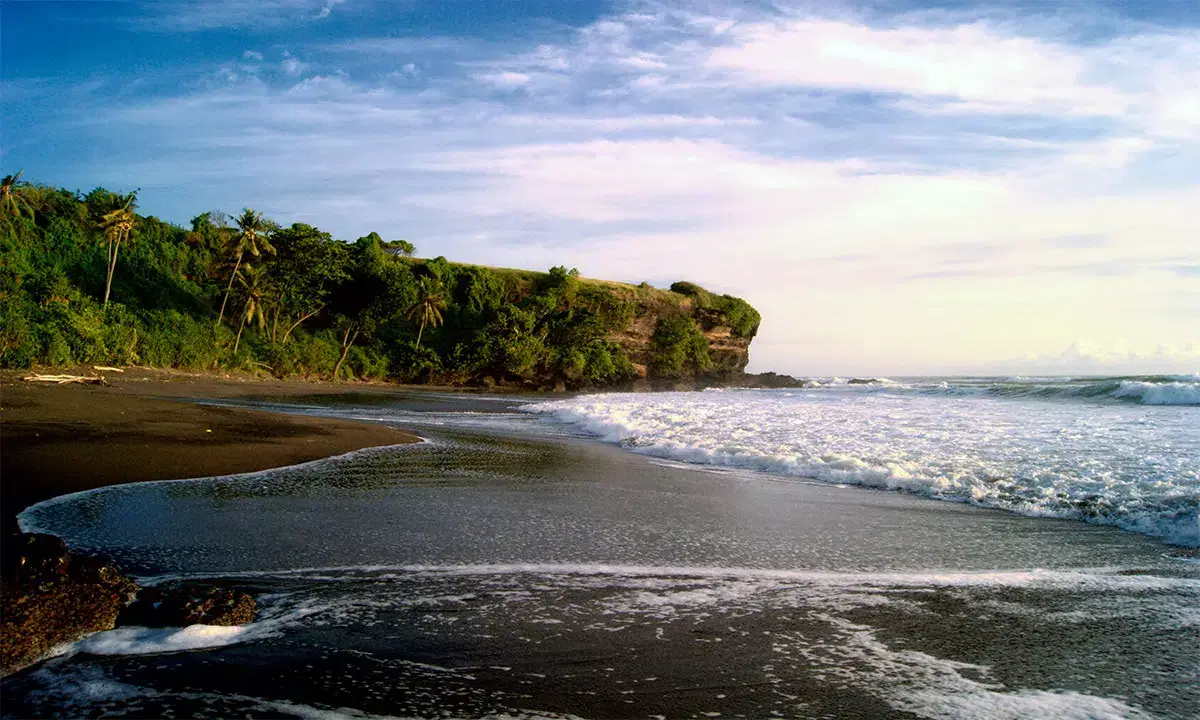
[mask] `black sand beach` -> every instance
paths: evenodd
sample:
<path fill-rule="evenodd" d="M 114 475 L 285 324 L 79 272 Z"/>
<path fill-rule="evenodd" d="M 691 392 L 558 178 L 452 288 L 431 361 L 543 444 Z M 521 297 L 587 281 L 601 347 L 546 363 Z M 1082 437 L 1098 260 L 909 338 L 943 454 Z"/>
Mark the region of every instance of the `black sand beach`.
<path fill-rule="evenodd" d="M 185 400 L 196 398 L 223 398 L 265 394 L 276 396 L 327 394 L 347 391 L 347 385 L 194 375 L 170 371 L 130 369 L 120 374 L 107 374 L 113 386 L 51 385 L 21 381 L 24 372 L 5 372 L 0 375 L 0 505 L 5 535 L 15 529 L 15 516 L 27 506 L 56 496 L 113 484 L 240 473 L 295 464 L 371 446 L 411 442 L 416 438 L 393 427 L 196 404 Z M 380 392 L 381 388 L 358 384 L 351 387 L 358 393 Z M 99 374 L 84 368 L 79 374 Z"/>
<path fill-rule="evenodd" d="M 1160 542 L 1110 528 L 1019 516 L 903 495 L 694 468 L 538 430 L 526 416 L 500 416 L 482 425 L 454 421 L 461 402 L 441 405 L 428 393 L 406 408 L 403 399 L 308 398 L 288 411 L 403 423 L 431 441 L 236 478 L 121 486 L 42 506 L 24 517 L 36 527 L 63 534 L 73 546 L 102 551 L 152 583 L 182 577 L 228 583 L 257 595 L 264 617 L 245 629 L 182 637 L 118 631 L 4 682 L 5 713 L 250 716 L 581 717 L 1027 717 L 1047 715 L 1090 717 L 1188 717 L 1197 703 L 1197 627 L 1191 618 L 1200 595 L 1194 566 L 1166 557 Z"/>

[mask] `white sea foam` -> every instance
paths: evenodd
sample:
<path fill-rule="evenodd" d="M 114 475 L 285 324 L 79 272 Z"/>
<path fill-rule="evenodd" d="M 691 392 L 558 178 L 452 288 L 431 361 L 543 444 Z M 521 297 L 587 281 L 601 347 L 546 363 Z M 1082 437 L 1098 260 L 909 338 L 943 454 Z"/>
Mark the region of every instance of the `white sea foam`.
<path fill-rule="evenodd" d="M 911 492 L 935 498 L 1011 510 L 1022 514 L 1085 520 L 1160 537 L 1184 546 L 1200 546 L 1200 414 L 1150 411 L 1132 405 L 1047 402 L 1040 399 L 899 392 L 867 384 L 826 389 L 713 393 L 605 394 L 536 404 L 524 407 L 638 452 L 671 461 L 747 469 L 798 478 Z M 1137 397 L 1145 404 L 1178 400 L 1197 388 L 1145 382 Z M 1143 381 L 1122 381 L 1129 389 Z"/>
<path fill-rule="evenodd" d="M 249 633 L 248 626 L 228 626 L 193 625 L 181 628 L 152 628 L 129 626 L 93 634 L 75 644 L 74 651 L 100 655 L 123 655 L 154 654 L 221 647 L 243 641 Z"/>
<path fill-rule="evenodd" d="M 147 579 L 152 582 L 223 578 L 228 579 L 300 578 L 312 580 L 358 582 L 364 579 L 377 580 L 425 575 L 455 577 L 530 575 L 552 577 L 730 579 L 800 583 L 810 586 L 897 588 L 937 587 L 950 588 L 1025 588 L 1111 592 L 1176 591 L 1200 593 L 1200 579 L 1142 574 L 1123 574 L 1124 568 L 1094 568 L 1079 570 L 1042 570 L 885 572 L 840 572 L 734 567 L 623 565 L 596 563 L 496 563 L 479 564 L 431 565 L 424 564 L 335 566 L 287 569 L 163 575 Z M 316 611 L 296 608 L 278 616 L 290 620 Z"/>
<path fill-rule="evenodd" d="M 968 678 L 962 672 L 969 671 L 986 678 L 990 671 L 987 667 L 940 658 L 916 651 L 893 649 L 878 640 L 872 628 L 826 615 L 825 620 L 842 635 L 834 642 L 816 643 L 800 648 L 800 654 L 826 672 L 825 677 L 844 684 L 873 690 L 895 708 L 925 718 L 1020 720 L 1027 718 L 1051 718 L 1071 720 L 1143 719 L 1152 716 L 1119 700 L 1068 691 L 1026 690 L 1006 691 L 1002 685 Z"/>
<path fill-rule="evenodd" d="M 452 613 L 413 613 L 409 621 L 439 629 L 451 623 L 458 634 L 487 633 L 628 633 L 631 639 L 653 635 L 670 643 L 711 641 L 693 633 L 703 623 L 729 631 L 723 642 L 767 643 L 772 652 L 767 662 L 788 658 L 804 662 L 806 676 L 822 683 L 872 695 L 901 711 L 932 718 L 1070 718 L 1144 717 L 1137 708 L 1118 699 L 1075 691 L 1010 686 L 992 679 L 992 667 L 930 654 L 934 649 L 880 639 L 877 628 L 849 620 L 868 607 L 875 613 L 930 612 L 920 604 L 932 592 L 973 604 L 1001 618 L 1036 611 L 1022 603 L 987 605 L 999 597 L 996 588 L 1025 588 L 1056 599 L 1055 606 L 1087 615 L 1080 622 L 1116 617 L 1132 607 L 1145 609 L 1136 615 L 1139 626 L 1169 636 L 1180 627 L 1171 607 L 1192 607 L 1200 596 L 1200 579 L 1123 574 L 1117 570 L 972 572 L 846 573 L 731 568 L 580 564 L 370 566 L 245 573 L 240 575 L 285 580 L 284 587 L 309 589 L 264 597 L 268 618 L 286 618 L 282 642 L 294 633 L 303 641 L 303 626 L 368 628 L 393 623 L 398 609 L 416 606 L 454 609 Z M 325 720 L 376 717 L 353 709 L 316 707 L 286 701 L 224 693 L 163 691 L 116 682 L 101 671 L 104 666 L 75 664 L 46 677 L 78 707 L 94 710 L 141 699 L 198 701 L 218 715 L 251 711 Z M 506 672 L 511 663 L 452 668 L 399 658 L 393 667 L 471 682 L 484 668 Z M 126 644 L 148 652 L 187 649 L 152 643 L 137 630 Z M 761 680 L 786 692 L 789 682 L 764 665 Z M 566 717 L 511 711 L 496 718 Z M 114 652 L 131 652 L 114 642 Z M 798 622 L 771 622 L 784 616 Z"/>

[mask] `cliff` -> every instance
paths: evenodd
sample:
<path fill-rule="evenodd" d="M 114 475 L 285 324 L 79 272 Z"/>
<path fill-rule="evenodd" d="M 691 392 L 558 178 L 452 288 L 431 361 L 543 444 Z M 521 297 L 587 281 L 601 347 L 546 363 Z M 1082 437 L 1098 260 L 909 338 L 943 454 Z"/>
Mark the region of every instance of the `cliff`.
<path fill-rule="evenodd" d="M 676 283 L 672 292 L 650 288 L 633 288 L 631 299 L 637 304 L 634 316 L 625 327 L 609 332 L 608 339 L 618 345 L 633 364 L 639 379 L 724 381 L 742 373 L 749 362 L 749 347 L 758 327 L 757 318 L 750 328 L 739 333 L 727 315 L 714 309 L 703 294 L 679 292 L 682 286 L 699 289 L 688 283 Z M 663 351 L 662 343 L 655 343 L 656 334 L 665 319 L 677 316 L 685 317 L 692 322 L 702 338 L 710 365 L 706 367 L 691 357 L 677 373 L 665 372 L 662 363 L 655 363 Z"/>
<path fill-rule="evenodd" d="M 568 387 L 621 386 L 629 382 L 649 381 L 654 387 L 739 382 L 749 361 L 749 348 L 761 321 L 759 313 L 744 300 L 728 295 L 716 295 L 690 282 L 678 282 L 665 290 L 643 283 L 639 285 L 574 276 L 576 286 L 563 293 L 565 306 L 572 312 L 593 315 L 604 328 L 603 340 L 612 350 L 618 366 L 627 361 L 629 370 L 593 383 L 547 364 L 536 380 Z M 509 301 L 519 304 L 526 303 L 550 282 L 552 274 L 510 269 L 486 268 L 516 289 Z"/>

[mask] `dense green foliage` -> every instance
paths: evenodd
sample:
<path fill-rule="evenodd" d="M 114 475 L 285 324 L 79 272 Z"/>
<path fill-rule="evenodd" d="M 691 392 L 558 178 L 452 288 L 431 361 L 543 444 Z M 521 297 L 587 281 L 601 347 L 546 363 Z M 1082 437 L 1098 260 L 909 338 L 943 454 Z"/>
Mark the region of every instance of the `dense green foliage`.
<path fill-rule="evenodd" d="M 715 295 L 690 282 L 676 282 L 671 285 L 672 292 L 693 297 L 703 322 L 710 327 L 721 325 L 728 325 L 736 336 L 749 339 L 755 335 L 761 322 L 761 315 L 744 300 L 730 295 Z"/>
<path fill-rule="evenodd" d="M 660 321 L 652 339 L 654 350 L 654 360 L 651 368 L 656 376 L 666 378 L 676 378 L 681 376 L 687 371 L 698 374 L 712 369 L 708 343 L 690 316 L 682 315 L 673 315 L 664 318 Z"/>
<path fill-rule="evenodd" d="M 86 195 L 24 183 L 10 176 L 0 188 L 0 367 L 81 363 L 138 364 L 203 370 L 235 368 L 284 376 L 350 377 L 413 382 L 563 384 L 574 387 L 609 385 L 633 379 L 637 373 L 628 353 L 639 342 L 633 329 L 640 319 L 655 322 L 647 363 L 652 376 L 674 378 L 712 370 L 707 341 L 699 329 L 728 324 L 737 337 L 753 337 L 759 315 L 741 299 L 713 295 L 688 283 L 675 292 L 581 279 L 577 271 L 558 267 L 542 273 L 452 263 L 443 258 L 417 259 L 408 241 L 386 241 L 374 232 L 349 244 L 302 222 L 284 228 L 248 209 L 235 219 L 213 212 L 198 215 L 187 229 L 135 213 L 137 193 L 117 194 L 99 188 Z"/>

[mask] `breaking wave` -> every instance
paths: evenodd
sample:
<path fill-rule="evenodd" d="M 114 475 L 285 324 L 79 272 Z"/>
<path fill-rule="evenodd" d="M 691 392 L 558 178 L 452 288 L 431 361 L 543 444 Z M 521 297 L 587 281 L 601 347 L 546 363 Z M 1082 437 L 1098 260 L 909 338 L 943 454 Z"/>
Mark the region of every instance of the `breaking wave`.
<path fill-rule="evenodd" d="M 1154 405 L 1200 406 L 1200 374 L 1094 378 L 1052 377 L 1030 377 L 927 379 L 851 378 L 824 378 L 805 380 L 804 389 L 819 391 L 851 392 L 863 394 L 911 394 L 988 397 L 1121 402 Z"/>
<path fill-rule="evenodd" d="M 1119 404 L 1048 403 L 1032 397 L 1001 401 L 992 392 L 966 392 L 961 383 L 937 390 L 896 383 L 872 392 L 869 385 L 837 385 L 829 390 L 749 390 L 722 392 L 595 395 L 532 405 L 525 408 L 637 452 L 665 459 L 905 492 L 1030 515 L 1080 520 L 1123 528 L 1189 547 L 1200 546 L 1200 415 L 1183 408 L 1165 412 L 1140 406 L 1198 403 L 1196 383 L 1164 378 L 1160 380 L 1087 381 L 1077 392 L 1135 395 L 1140 405 Z"/>

